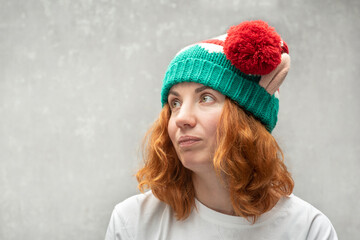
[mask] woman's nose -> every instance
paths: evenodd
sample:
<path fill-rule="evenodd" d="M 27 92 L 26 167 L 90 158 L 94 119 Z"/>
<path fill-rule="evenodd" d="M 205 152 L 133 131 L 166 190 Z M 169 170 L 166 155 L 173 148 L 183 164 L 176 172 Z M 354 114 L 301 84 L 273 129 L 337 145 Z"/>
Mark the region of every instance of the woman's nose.
<path fill-rule="evenodd" d="M 195 126 L 196 124 L 196 119 L 194 106 L 192 106 L 189 104 L 183 104 L 180 109 L 178 114 L 176 118 L 176 125 L 180 128 L 184 128 L 189 127 L 191 128 Z"/>

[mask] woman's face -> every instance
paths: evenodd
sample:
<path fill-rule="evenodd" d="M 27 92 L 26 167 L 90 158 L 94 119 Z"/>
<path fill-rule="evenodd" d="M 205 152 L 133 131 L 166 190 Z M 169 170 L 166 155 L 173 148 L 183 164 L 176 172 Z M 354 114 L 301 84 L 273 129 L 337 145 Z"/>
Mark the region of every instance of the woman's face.
<path fill-rule="evenodd" d="M 171 111 L 171 116 L 168 125 L 168 133 L 179 158 L 183 165 L 187 168 L 195 172 L 204 171 L 213 166 L 212 161 L 216 147 L 216 133 L 217 127 L 225 100 L 225 96 L 219 92 L 201 84 L 189 82 L 184 82 L 173 86 L 169 92 L 168 101 Z"/>

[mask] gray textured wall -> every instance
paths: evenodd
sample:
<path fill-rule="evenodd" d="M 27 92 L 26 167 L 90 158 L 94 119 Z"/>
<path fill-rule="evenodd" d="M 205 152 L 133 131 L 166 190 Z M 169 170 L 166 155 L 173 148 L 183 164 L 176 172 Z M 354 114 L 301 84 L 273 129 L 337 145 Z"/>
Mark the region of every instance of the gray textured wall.
<path fill-rule="evenodd" d="M 169 61 L 180 48 L 190 43 L 222 34 L 228 27 L 244 20 L 263 19 L 272 24 L 288 43 L 292 60 L 292 68 L 281 89 L 279 122 L 274 134 L 284 151 L 287 163 L 296 182 L 295 193 L 321 210 L 330 218 L 341 239 L 354 239 L 360 235 L 360 209 L 358 205 L 360 177 L 360 141 L 359 72 L 360 2 L 339 0 L 275 0 L 227 1 L 197 0 L 187 1 L 163 0 L 159 1 L 73 0 L 0 0 L 0 239 L 103 239 L 112 209 L 116 203 L 137 192 L 134 174 L 141 160 L 138 151 L 143 134 L 160 112 L 160 88 L 163 75 Z"/>

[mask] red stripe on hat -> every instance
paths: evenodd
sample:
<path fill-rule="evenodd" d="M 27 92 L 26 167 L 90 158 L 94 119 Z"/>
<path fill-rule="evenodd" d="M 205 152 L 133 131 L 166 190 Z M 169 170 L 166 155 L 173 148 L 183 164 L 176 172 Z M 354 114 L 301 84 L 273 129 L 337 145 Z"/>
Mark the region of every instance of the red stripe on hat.
<path fill-rule="evenodd" d="M 209 43 L 218 45 L 223 46 L 224 46 L 224 41 L 217 39 L 211 39 L 209 40 L 201 41 L 201 43 Z"/>

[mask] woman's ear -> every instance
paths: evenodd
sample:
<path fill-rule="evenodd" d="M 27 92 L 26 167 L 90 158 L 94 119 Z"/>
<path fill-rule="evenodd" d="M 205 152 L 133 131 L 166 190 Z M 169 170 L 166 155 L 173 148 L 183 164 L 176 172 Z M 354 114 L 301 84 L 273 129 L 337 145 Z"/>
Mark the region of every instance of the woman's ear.
<path fill-rule="evenodd" d="M 259 82 L 259 85 L 263 87 L 268 93 L 272 95 L 277 91 L 284 80 L 289 70 L 290 66 L 290 57 L 287 53 L 283 53 L 281 56 L 281 62 L 273 71 L 268 74 L 261 76 L 261 78 Z"/>

